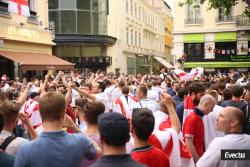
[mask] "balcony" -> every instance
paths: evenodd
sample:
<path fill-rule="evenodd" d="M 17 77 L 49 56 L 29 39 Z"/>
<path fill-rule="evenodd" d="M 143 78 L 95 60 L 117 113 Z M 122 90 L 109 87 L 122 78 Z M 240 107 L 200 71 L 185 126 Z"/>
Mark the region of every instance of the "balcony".
<path fill-rule="evenodd" d="M 35 24 L 39 24 L 38 20 L 38 16 L 36 15 L 37 13 L 33 11 L 30 11 L 30 17 L 27 18 L 27 22 L 30 23 Z"/>
<path fill-rule="evenodd" d="M 198 24 L 196 25 L 203 24 L 203 18 L 192 18 L 190 19 L 185 19 L 185 24 L 187 25 Z"/>
<path fill-rule="evenodd" d="M 5 16 L 10 17 L 10 13 L 8 11 L 8 3 L 2 2 L 0 2 L 0 16 Z"/>
<path fill-rule="evenodd" d="M 250 27 L 250 18 L 247 16 L 237 16 L 237 27 Z"/>
<path fill-rule="evenodd" d="M 215 19 L 215 22 L 218 23 L 233 23 L 231 22 L 235 23 L 236 21 L 236 17 L 234 16 L 226 16 L 222 15 L 224 16 L 220 16 Z"/>

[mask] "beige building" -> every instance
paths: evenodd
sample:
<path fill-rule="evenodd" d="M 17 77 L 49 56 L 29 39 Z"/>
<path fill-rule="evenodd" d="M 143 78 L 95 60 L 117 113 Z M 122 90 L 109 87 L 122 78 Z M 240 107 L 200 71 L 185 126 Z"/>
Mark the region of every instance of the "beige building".
<path fill-rule="evenodd" d="M 18 72 L 37 71 L 55 69 L 65 69 L 72 68 L 73 64 L 66 62 L 51 55 L 52 51 L 52 45 L 55 45 L 52 41 L 52 34 L 49 29 L 48 12 L 48 5 L 47 0 L 29 0 L 30 17 L 28 17 L 8 12 L 8 0 L 0 0 L 0 42 L 1 40 L 0 49 L 0 75 L 5 74 L 12 78 L 18 74 Z"/>
<path fill-rule="evenodd" d="M 108 67 L 108 71 L 116 72 L 133 74 L 138 73 L 148 73 L 153 70 L 152 67 L 154 57 L 164 58 L 164 15 L 161 10 L 157 9 L 155 5 L 156 5 L 154 0 L 110 0 L 109 3 L 108 28 L 108 35 L 118 38 L 117 39 L 116 43 L 112 46 L 108 48 L 108 55 L 112 56 L 112 66 Z"/>
<path fill-rule="evenodd" d="M 246 71 L 250 66 L 250 27 L 250 22 L 249 18 L 241 15 L 246 7 L 245 3 L 241 2 L 232 8 L 230 15 L 226 16 L 224 8 L 208 10 L 208 1 L 201 5 L 197 8 L 192 7 L 197 4 L 183 6 L 183 7 L 177 6 L 180 0 L 176 0 L 174 8 L 174 48 L 175 64 L 180 64 L 176 61 L 185 53 L 187 54 L 186 61 L 184 68 L 191 68 L 200 66 L 205 68 L 209 71 L 213 71 L 216 69 L 227 72 L 230 68 Z"/>

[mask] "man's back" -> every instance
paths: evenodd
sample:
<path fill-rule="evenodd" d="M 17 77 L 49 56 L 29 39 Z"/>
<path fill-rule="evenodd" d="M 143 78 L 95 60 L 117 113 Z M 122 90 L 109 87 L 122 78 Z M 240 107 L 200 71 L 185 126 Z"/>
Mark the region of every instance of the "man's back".
<path fill-rule="evenodd" d="M 42 167 L 46 166 L 57 167 L 67 167 L 72 166 L 76 167 L 81 165 L 83 158 L 93 159 L 96 155 L 96 151 L 93 145 L 90 140 L 86 138 L 83 134 L 68 134 L 63 131 L 58 131 L 56 132 L 44 132 L 35 140 L 25 144 L 21 146 L 21 147 L 18 151 L 15 162 L 15 167 L 22 167 L 26 166 L 33 167 Z"/>
<path fill-rule="evenodd" d="M 250 160 L 246 161 L 247 160 L 221 160 L 221 150 L 226 149 L 231 149 L 242 150 L 249 149 L 250 147 L 250 136 L 245 134 L 229 134 L 223 137 L 218 137 L 213 140 L 209 146 L 207 150 L 197 163 L 197 167 L 211 167 L 209 166 L 218 167 L 228 167 L 226 166 L 235 167 L 245 167 L 250 166 Z"/>
<path fill-rule="evenodd" d="M 138 162 L 139 162 L 149 167 L 156 167 L 154 166 L 163 167 L 168 167 L 170 166 L 169 162 L 170 164 L 169 160 L 163 151 L 153 146 L 147 146 L 145 147 L 137 148 L 132 151 L 132 158 Z"/>

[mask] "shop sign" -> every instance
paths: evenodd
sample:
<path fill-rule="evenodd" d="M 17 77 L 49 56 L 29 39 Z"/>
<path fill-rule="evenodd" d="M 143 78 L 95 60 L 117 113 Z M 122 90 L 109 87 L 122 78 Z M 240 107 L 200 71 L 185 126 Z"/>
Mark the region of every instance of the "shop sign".
<path fill-rule="evenodd" d="M 250 62 L 250 55 L 231 55 L 231 61 L 236 62 Z"/>
<path fill-rule="evenodd" d="M 7 29 L 7 34 L 13 36 L 25 37 L 26 38 L 39 39 L 40 37 L 40 33 L 38 31 L 26 29 L 27 28 L 21 28 L 14 26 L 8 26 Z"/>

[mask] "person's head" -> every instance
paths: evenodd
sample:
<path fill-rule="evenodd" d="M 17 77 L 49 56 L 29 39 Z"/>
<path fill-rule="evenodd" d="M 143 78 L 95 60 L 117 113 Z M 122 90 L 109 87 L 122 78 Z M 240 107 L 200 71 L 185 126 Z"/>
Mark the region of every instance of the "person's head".
<path fill-rule="evenodd" d="M 40 94 L 36 92 L 33 92 L 29 93 L 27 98 L 30 99 L 35 100 L 33 101 L 38 101 L 40 97 Z"/>
<path fill-rule="evenodd" d="M 101 114 L 98 118 L 98 127 L 101 139 L 101 142 L 108 147 L 108 146 L 117 147 L 125 147 L 125 144 L 129 141 L 130 137 L 129 132 L 129 127 L 128 120 L 122 114 L 111 112 L 107 113 L 105 113 Z"/>
<path fill-rule="evenodd" d="M 100 115 L 105 112 L 105 107 L 103 103 L 99 102 L 89 102 L 87 103 L 86 103 L 85 107 L 81 108 L 80 107 L 80 112 L 83 113 L 84 120 L 88 123 L 86 124 L 93 125 L 97 125 L 97 120 L 99 115 Z"/>
<path fill-rule="evenodd" d="M 199 109 L 206 115 L 213 111 L 214 106 L 216 105 L 216 101 L 214 97 L 210 95 L 207 94 L 207 95 L 202 96 L 199 103 L 198 108 Z"/>
<path fill-rule="evenodd" d="M 57 88 L 57 93 L 65 94 L 66 88 L 66 86 L 62 84 L 63 85 L 58 85 Z"/>
<path fill-rule="evenodd" d="M 145 108 L 139 108 L 137 111 L 132 113 L 132 119 L 131 123 L 132 127 L 131 126 L 132 135 L 142 141 L 147 141 L 152 133 L 154 129 L 155 121 L 154 117 L 152 113 L 149 109 Z"/>
<path fill-rule="evenodd" d="M 141 85 L 137 87 L 136 94 L 136 98 L 139 100 L 143 99 L 147 97 L 147 87 L 143 85 Z"/>
<path fill-rule="evenodd" d="M 130 91 L 128 86 L 124 86 L 122 89 L 122 94 L 124 95 L 128 95 L 129 94 L 129 90 Z"/>
<path fill-rule="evenodd" d="M 16 127 L 18 120 L 18 116 L 20 108 L 20 105 L 18 103 L 14 103 L 10 101 L 6 100 L 5 100 L 1 102 L 0 107 L 0 111 L 2 114 L 4 122 L 4 126 L 8 126 L 8 128 L 10 128 L 14 129 Z"/>
<path fill-rule="evenodd" d="M 184 99 L 188 94 L 188 89 L 185 87 L 181 88 L 179 88 L 177 92 L 178 96 L 182 99 Z"/>
<path fill-rule="evenodd" d="M 216 128 L 221 131 L 222 131 L 227 134 L 228 133 L 234 133 L 241 132 L 243 131 L 243 127 L 246 120 L 245 121 L 245 117 L 242 111 L 239 109 L 235 107 L 225 107 L 219 114 L 216 119 Z"/>
<path fill-rule="evenodd" d="M 149 81 L 147 84 L 147 89 L 150 90 L 151 90 L 152 86 L 152 85 Z"/>
<path fill-rule="evenodd" d="M 224 101 L 232 99 L 232 93 L 231 89 L 228 88 L 224 90 L 222 95 L 223 97 L 223 99 Z"/>
<path fill-rule="evenodd" d="M 231 92 L 232 90 L 232 95 L 237 98 L 241 98 L 241 96 L 242 96 L 244 91 L 243 87 L 238 85 L 234 85 L 233 87 L 232 85 Z"/>
<path fill-rule="evenodd" d="M 104 91 L 106 87 L 105 83 L 100 81 L 99 81 L 93 85 L 92 89 L 93 93 L 97 94 L 98 93 L 104 92 Z"/>
<path fill-rule="evenodd" d="M 195 106 L 197 106 L 199 103 L 201 98 L 205 93 L 205 87 L 201 84 L 196 82 L 192 84 L 189 89 L 189 92 L 193 100 Z"/>
<path fill-rule="evenodd" d="M 125 82 L 123 81 L 119 81 L 118 83 L 118 87 L 121 89 L 125 86 Z"/>
<path fill-rule="evenodd" d="M 66 104 L 64 96 L 61 94 L 53 92 L 50 92 L 44 95 L 44 96 L 40 98 L 39 103 L 39 109 L 42 120 L 44 122 L 62 121 L 64 117 L 65 113 Z"/>

